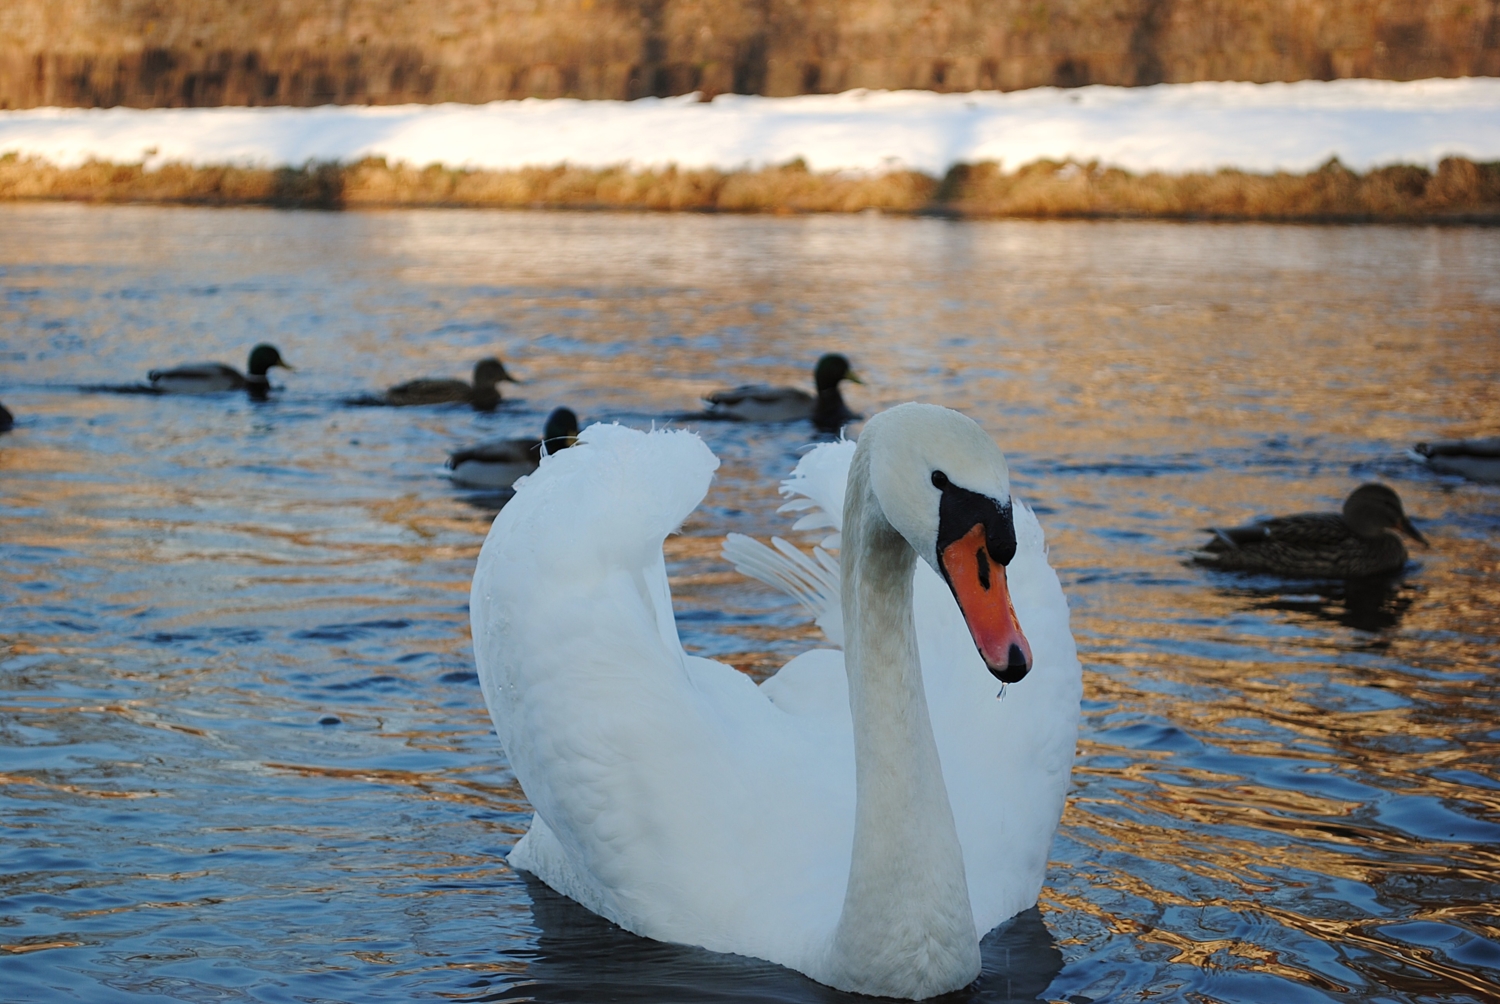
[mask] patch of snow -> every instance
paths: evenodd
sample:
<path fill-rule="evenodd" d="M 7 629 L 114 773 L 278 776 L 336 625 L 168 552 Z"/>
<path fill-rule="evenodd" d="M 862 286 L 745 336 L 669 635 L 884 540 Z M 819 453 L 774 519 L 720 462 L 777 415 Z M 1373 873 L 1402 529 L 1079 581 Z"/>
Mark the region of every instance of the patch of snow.
<path fill-rule="evenodd" d="M 994 160 L 1012 169 L 1039 159 L 1097 161 L 1135 171 L 1197 171 L 1228 167 L 1257 171 L 1310 171 L 1333 156 L 1357 171 L 1397 163 L 1433 166 L 1445 155 L 1500 160 L 1500 80 L 1495 77 L 1400 82 L 1365 80 L 1257 84 L 1212 82 L 1131 88 L 1099 86 L 958 94 L 864 91 L 786 98 L 727 95 L 702 103 L 695 95 L 628 102 L 532 99 L 484 104 L 175 109 L 40 109 L 0 112 L 0 154 L 14 152 L 71 167 L 92 158 L 123 163 L 270 166 L 382 156 L 393 162 L 498 169 L 562 164 L 744 168 L 803 159 L 812 170 L 877 172 L 903 166 L 939 175 L 953 164 Z"/>

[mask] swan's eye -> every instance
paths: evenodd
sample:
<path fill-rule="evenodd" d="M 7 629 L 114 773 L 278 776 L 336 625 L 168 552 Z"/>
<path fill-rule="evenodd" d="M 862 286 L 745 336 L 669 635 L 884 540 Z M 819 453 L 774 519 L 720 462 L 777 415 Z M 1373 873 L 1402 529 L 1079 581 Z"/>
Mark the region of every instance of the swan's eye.
<path fill-rule="evenodd" d="M 939 470 L 934 470 L 931 475 L 931 481 L 934 486 L 940 490 L 945 490 L 950 487 L 950 482 L 945 473 Z"/>

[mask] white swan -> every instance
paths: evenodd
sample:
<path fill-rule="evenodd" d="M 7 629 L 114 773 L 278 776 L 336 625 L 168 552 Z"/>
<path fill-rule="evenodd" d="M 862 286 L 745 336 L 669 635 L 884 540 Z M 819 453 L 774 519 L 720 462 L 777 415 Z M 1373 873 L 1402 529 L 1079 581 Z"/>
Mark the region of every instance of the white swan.
<path fill-rule="evenodd" d="M 596 425 L 584 431 L 577 447 L 547 458 L 497 518 L 479 558 L 470 601 L 480 682 L 496 728 L 536 816 L 509 860 L 600 915 L 641 936 L 767 959 L 847 991 L 918 999 L 957 989 L 978 976 L 980 934 L 1035 902 L 1063 802 L 1075 743 L 1081 679 L 1065 603 L 1033 514 L 1011 496 L 1005 459 L 980 427 L 954 411 L 906 404 L 871 419 L 857 445 L 816 452 L 825 469 L 849 464 L 842 523 L 841 606 L 848 659 L 832 649 L 803 653 L 760 688 L 729 667 L 684 653 L 675 628 L 661 544 L 703 498 L 717 461 L 695 435 Z M 999 703 L 992 676 L 1022 676 L 1029 661 L 1035 669 Z M 954 590 L 916 560 L 947 570 Z"/>

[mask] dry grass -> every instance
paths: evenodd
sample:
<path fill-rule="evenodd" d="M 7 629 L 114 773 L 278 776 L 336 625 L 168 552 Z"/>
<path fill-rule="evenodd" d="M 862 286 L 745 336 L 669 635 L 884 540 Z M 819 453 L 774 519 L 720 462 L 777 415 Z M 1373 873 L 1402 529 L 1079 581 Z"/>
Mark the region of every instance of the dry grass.
<path fill-rule="evenodd" d="M 994 164 L 958 165 L 941 180 L 905 170 L 873 176 L 811 172 L 801 162 L 750 171 L 554 167 L 501 171 L 418 168 L 373 159 L 347 165 L 328 163 L 276 169 L 166 165 L 157 169 L 93 162 L 71 169 L 10 155 L 0 159 L 0 200 L 56 200 L 334 208 L 444 206 L 790 213 L 879 211 L 985 217 L 1125 217 L 1266 220 L 1468 220 L 1500 223 L 1500 164 L 1449 158 L 1434 173 L 1422 167 L 1394 166 L 1358 174 L 1333 161 L 1313 173 L 1261 175 L 1231 170 L 1207 173 L 1137 175 L 1099 165 L 1040 161 L 1007 174 Z"/>
<path fill-rule="evenodd" d="M 1235 170 L 1177 175 L 1154 173 L 1139 175 L 1091 164 L 1036 162 L 1007 175 L 994 164 L 955 167 L 945 179 L 936 201 L 958 214 L 978 216 L 1049 217 L 1126 216 L 1258 220 L 1422 220 L 1460 217 L 1500 221 L 1500 164 L 1449 158 L 1442 161 L 1436 173 L 1421 167 L 1400 165 L 1376 169 L 1361 175 L 1332 160 L 1312 173 L 1259 175 Z"/>

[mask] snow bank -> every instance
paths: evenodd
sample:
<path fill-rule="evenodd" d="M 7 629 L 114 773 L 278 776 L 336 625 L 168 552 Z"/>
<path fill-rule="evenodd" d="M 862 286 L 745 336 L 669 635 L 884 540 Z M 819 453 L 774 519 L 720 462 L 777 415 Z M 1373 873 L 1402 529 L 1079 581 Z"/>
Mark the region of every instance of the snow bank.
<path fill-rule="evenodd" d="M 899 166 L 940 174 L 954 163 L 996 160 L 1011 168 L 1042 158 L 1095 160 L 1132 170 L 1189 171 L 1233 167 L 1259 172 L 1311 170 L 1334 155 L 1357 171 L 1399 162 L 1432 165 L 1448 154 L 1483 160 L 1500 159 L 1500 78 L 1468 78 L 1403 82 L 1352 80 L 1282 84 L 1214 83 L 947 94 L 867 91 L 776 99 L 725 94 L 706 104 L 689 97 L 618 102 L 563 99 L 434 106 L 109 110 L 47 109 L 0 112 L 0 153 L 16 152 L 70 167 L 92 158 L 107 161 L 275 166 L 382 156 L 394 162 L 497 169 L 560 164 L 742 168 L 781 163 L 801 156 L 813 170 L 879 170 Z"/>

